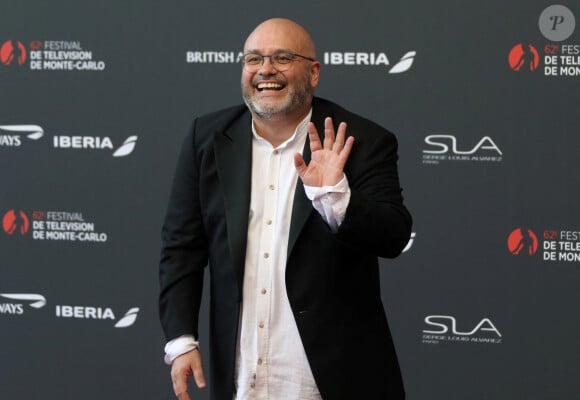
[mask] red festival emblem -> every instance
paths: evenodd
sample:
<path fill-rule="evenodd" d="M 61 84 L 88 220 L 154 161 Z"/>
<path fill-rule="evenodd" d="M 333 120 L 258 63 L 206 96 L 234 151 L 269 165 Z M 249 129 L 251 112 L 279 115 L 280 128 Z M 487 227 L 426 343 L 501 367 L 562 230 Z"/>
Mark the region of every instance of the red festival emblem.
<path fill-rule="evenodd" d="M 514 255 L 518 255 L 524 252 L 528 253 L 531 256 L 537 252 L 538 248 L 538 239 L 535 233 L 530 229 L 518 228 L 511 232 L 508 238 L 508 248 L 510 252 Z"/>
<path fill-rule="evenodd" d="M 18 232 L 22 235 L 26 234 L 29 230 L 30 224 L 29 220 L 26 214 L 22 211 L 9 210 L 4 216 L 2 222 L 3 228 L 6 233 L 10 235 L 16 232 Z"/>
<path fill-rule="evenodd" d="M 3 64 L 7 66 L 14 65 L 23 65 L 27 58 L 27 52 L 25 46 L 19 41 L 9 40 L 4 42 L 0 48 L 0 60 Z"/>
<path fill-rule="evenodd" d="M 538 67 L 540 58 L 538 52 L 536 48 L 530 44 L 524 44 L 520 43 L 512 48 L 509 54 L 508 60 L 510 66 L 513 70 L 518 72 L 524 70 L 535 71 Z"/>

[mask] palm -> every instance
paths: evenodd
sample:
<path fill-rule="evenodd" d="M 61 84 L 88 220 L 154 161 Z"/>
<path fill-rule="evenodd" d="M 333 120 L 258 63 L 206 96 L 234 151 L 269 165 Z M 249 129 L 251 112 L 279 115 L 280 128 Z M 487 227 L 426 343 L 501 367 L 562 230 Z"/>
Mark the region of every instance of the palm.
<path fill-rule="evenodd" d="M 334 186 L 342 179 L 344 167 L 350 153 L 354 139 L 352 136 L 345 140 L 346 132 L 346 123 L 342 122 L 339 126 L 335 137 L 335 134 L 331 118 L 325 118 L 325 134 L 324 143 L 320 143 L 320 138 L 316 129 L 311 122 L 308 127 L 310 142 L 311 154 L 311 162 L 307 165 L 304 161 L 301 155 L 297 154 L 295 160 L 295 165 L 299 175 L 303 183 L 308 186 L 320 187 L 325 186 Z"/>

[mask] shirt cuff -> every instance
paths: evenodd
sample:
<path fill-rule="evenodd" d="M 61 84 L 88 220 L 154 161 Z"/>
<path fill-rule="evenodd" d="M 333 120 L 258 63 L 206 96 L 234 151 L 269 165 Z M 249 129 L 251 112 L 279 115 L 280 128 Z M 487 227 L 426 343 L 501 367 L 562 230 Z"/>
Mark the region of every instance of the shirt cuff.
<path fill-rule="evenodd" d="M 168 342 L 165 346 L 164 350 L 165 352 L 164 361 L 167 365 L 171 365 L 174 360 L 181 355 L 193 350 L 199 347 L 199 342 L 194 339 L 193 335 L 183 335 L 179 337 Z"/>
<path fill-rule="evenodd" d="M 337 232 L 344 219 L 350 199 L 351 191 L 345 174 L 342 179 L 335 186 L 328 186 L 316 187 L 304 185 L 305 192 L 307 196 L 312 202 L 313 206 L 319 213 L 330 228 L 333 233 Z"/>

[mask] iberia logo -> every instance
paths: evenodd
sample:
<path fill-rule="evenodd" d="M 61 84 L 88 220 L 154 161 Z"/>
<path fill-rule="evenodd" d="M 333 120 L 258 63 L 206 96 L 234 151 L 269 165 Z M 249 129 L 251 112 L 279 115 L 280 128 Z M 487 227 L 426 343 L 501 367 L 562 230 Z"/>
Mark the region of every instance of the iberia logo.
<path fill-rule="evenodd" d="M 513 47 L 510 52 L 508 58 L 509 64 L 512 69 L 517 72 L 524 71 L 535 71 L 538 67 L 540 58 L 539 54 L 537 50 L 533 45 L 529 44 L 524 44 L 520 43 Z"/>
<path fill-rule="evenodd" d="M 6 66 L 16 65 L 20 66 L 24 64 L 27 58 L 27 52 L 25 46 L 19 41 L 9 40 L 4 42 L 0 48 L 0 62 Z"/>
<path fill-rule="evenodd" d="M 29 220 L 27 216 L 23 211 L 19 210 L 9 210 L 4 216 L 2 221 L 2 225 L 4 230 L 8 235 L 13 235 L 16 231 L 22 235 L 26 234 L 29 230 L 30 224 Z"/>
<path fill-rule="evenodd" d="M 508 248 L 510 252 L 514 255 L 519 255 L 523 253 L 526 253 L 531 256 L 537 252 L 538 248 L 538 239 L 535 233 L 530 229 L 522 228 L 518 228 L 511 232 L 508 238 Z"/>

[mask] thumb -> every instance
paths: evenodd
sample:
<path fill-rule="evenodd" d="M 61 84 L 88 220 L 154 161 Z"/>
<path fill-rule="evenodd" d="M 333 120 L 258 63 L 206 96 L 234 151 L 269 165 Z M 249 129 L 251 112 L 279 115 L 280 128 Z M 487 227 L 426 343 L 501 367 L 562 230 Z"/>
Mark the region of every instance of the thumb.
<path fill-rule="evenodd" d="M 204 375 L 201 356 L 200 352 L 196 349 L 194 352 L 194 359 L 191 366 L 192 371 L 194 380 L 199 389 L 202 389 L 206 387 L 206 383 Z"/>
<path fill-rule="evenodd" d="M 200 390 L 206 387 L 206 383 L 202 366 L 200 365 L 193 368 L 193 376 L 196 383 L 196 384 Z"/>
<path fill-rule="evenodd" d="M 294 165 L 297 171 L 298 175 L 302 178 L 307 168 L 307 166 L 304 160 L 302 155 L 300 153 L 296 153 L 294 156 Z"/>

